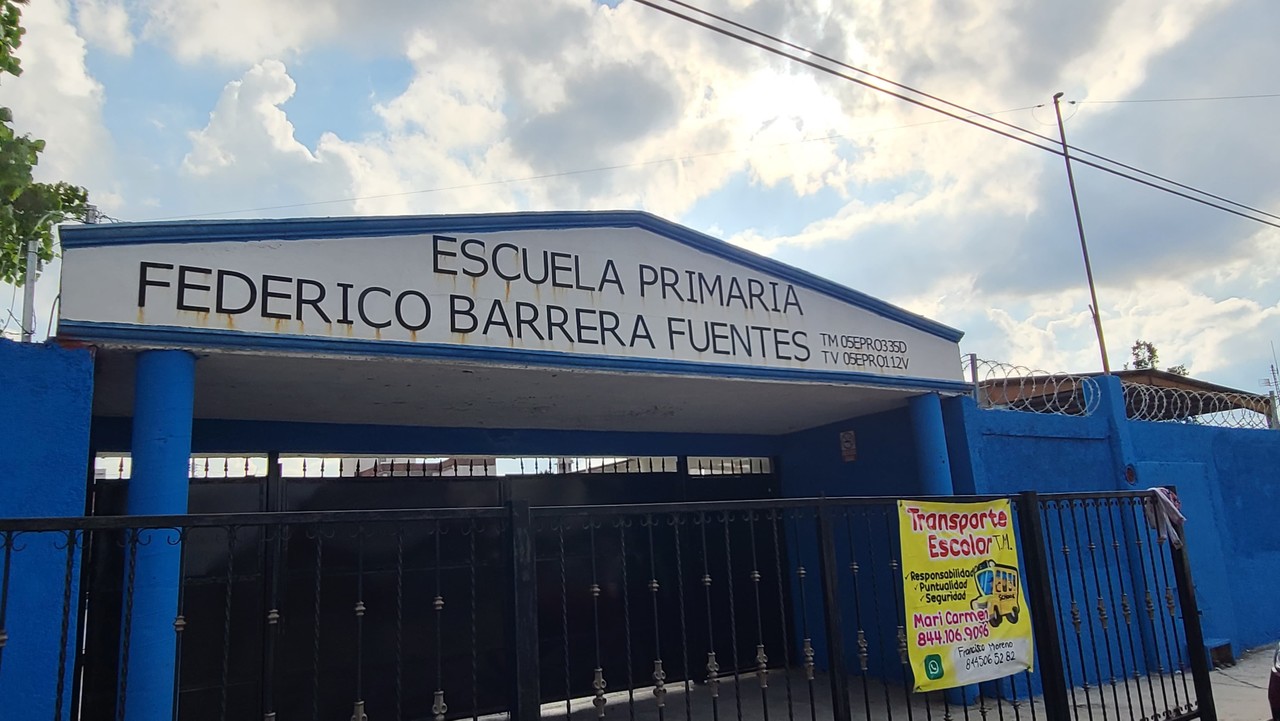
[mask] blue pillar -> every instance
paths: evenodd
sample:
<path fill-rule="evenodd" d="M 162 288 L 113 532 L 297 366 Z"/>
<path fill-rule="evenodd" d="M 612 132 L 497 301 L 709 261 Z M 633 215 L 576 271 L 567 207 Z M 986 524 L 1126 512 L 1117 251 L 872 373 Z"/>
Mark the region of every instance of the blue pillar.
<path fill-rule="evenodd" d="M 940 396 L 934 392 L 909 398 L 909 410 L 915 443 L 921 495 L 951 496 L 955 494 L 948 452 Z M 964 706 L 974 702 L 978 697 L 978 686 L 966 686 L 945 690 L 948 702 Z"/>
<path fill-rule="evenodd" d="M 909 410 L 915 443 L 921 495 L 954 496 L 954 490 L 944 428 L 940 397 L 935 392 L 909 398 Z"/>
<path fill-rule="evenodd" d="M 143 352 L 137 356 L 132 444 L 132 472 L 127 491 L 126 509 L 129 515 L 166 515 L 187 513 L 189 467 L 196 358 L 186 351 L 158 350 Z M 172 532 L 157 531 L 141 537 L 136 552 L 133 604 L 127 663 L 128 675 L 126 721 L 149 721 L 172 718 L 176 641 L 174 627 L 180 568 L 181 547 L 172 542 Z"/>

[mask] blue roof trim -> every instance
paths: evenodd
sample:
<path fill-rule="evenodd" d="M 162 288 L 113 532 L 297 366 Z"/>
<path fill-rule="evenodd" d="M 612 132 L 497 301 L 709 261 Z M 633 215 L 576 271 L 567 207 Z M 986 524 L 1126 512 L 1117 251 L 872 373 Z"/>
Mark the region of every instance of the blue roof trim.
<path fill-rule="evenodd" d="M 726 364 L 646 359 L 566 353 L 555 351 L 530 351 L 473 346 L 351 339 L 336 339 L 283 335 L 279 336 L 213 329 L 193 329 L 170 326 L 137 326 L 127 324 L 63 320 L 59 324 L 57 335 L 83 341 L 130 343 L 145 342 L 201 348 L 224 348 L 325 353 L 341 355 L 404 357 L 443 360 L 463 360 L 548 367 L 747 379 L 828 383 L 910 390 L 970 393 L 973 387 L 967 382 L 878 375 L 852 372 L 811 371 L 764 368 Z"/>
<path fill-rule="evenodd" d="M 478 233 L 503 231 L 625 227 L 645 229 L 695 249 L 774 276 L 952 342 L 960 342 L 963 332 L 818 276 L 643 211 L 560 211 L 493 214 L 351 217 L 233 220 L 204 220 L 86 225 L 70 225 L 60 228 L 60 239 L 64 248 L 141 244 L 266 240 L 296 240 L 407 235 L 449 231 Z"/>

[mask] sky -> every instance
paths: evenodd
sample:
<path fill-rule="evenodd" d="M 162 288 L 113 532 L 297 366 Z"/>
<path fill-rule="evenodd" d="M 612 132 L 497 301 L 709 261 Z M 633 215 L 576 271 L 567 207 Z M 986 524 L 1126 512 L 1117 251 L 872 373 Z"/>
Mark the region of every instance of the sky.
<path fill-rule="evenodd" d="M 579 0 L 35 0 L 24 9 L 23 76 L 0 81 L 0 103 L 13 109 L 17 128 L 49 142 L 36 177 L 84 184 L 101 211 L 118 220 L 490 212 L 618 208 L 644 210 L 813 272 L 965 331 L 961 352 L 1049 371 L 1095 371 L 1100 364 L 1063 159 L 705 31 L 635 2 Z M 1279 97 L 1185 102 L 1116 102 L 1280 93 L 1279 4 L 1265 0 L 1086 0 L 1068 3 L 1007 0 L 698 0 L 701 7 L 1045 135 L 1057 133 L 1050 97 L 1060 90 L 1071 144 L 1280 215 Z M 1123 367 L 1135 338 L 1155 343 L 1163 365 L 1186 364 L 1195 377 L 1260 392 L 1280 329 L 1280 231 L 1080 166 L 1076 176 L 1112 365 Z M 56 261 L 36 285 L 40 333 L 45 331 L 57 294 Z M 0 285 L 0 297 L 16 315 L 22 293 Z"/>

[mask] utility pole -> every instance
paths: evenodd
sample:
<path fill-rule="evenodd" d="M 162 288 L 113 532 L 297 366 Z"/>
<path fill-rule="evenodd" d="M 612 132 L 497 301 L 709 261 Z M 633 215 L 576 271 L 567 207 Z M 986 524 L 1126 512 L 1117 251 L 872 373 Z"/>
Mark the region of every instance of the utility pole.
<path fill-rule="evenodd" d="M 37 236 L 33 235 L 27 242 L 26 255 L 26 263 L 23 292 L 23 309 L 21 325 L 21 343 L 31 343 L 35 330 L 35 310 L 34 306 L 35 294 L 35 283 L 38 272 L 38 257 L 39 241 Z"/>
<path fill-rule="evenodd" d="M 36 224 L 32 237 L 28 239 L 26 250 L 26 265 L 24 277 L 22 318 L 21 323 L 21 343 L 32 343 L 36 328 L 35 303 L 35 283 L 38 277 L 40 263 L 38 254 L 40 246 L 38 231 L 43 224 L 55 216 L 64 216 L 60 209 L 44 214 Z M 98 222 L 99 216 L 96 206 L 86 203 L 83 221 L 90 224 Z M 66 220 L 65 216 L 56 220 L 50 228 L 50 233 L 57 234 L 57 223 Z"/>
<path fill-rule="evenodd" d="M 1065 130 L 1059 102 L 1065 93 L 1059 92 L 1052 96 L 1059 129 L 1063 155 L 1072 199 L 1074 212 L 1087 278 L 1092 303 L 1090 307 L 1097 336 L 1104 374 L 1111 375 L 1094 280 L 1082 221 L 1069 150 L 1065 134 Z"/>

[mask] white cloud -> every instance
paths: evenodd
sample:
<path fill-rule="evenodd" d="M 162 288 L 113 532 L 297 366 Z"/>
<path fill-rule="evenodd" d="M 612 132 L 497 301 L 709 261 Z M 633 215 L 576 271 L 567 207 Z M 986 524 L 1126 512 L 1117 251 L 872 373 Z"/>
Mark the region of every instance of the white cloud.
<path fill-rule="evenodd" d="M 76 0 L 75 14 L 77 27 L 81 36 L 91 44 L 117 55 L 128 56 L 133 52 L 135 39 L 131 29 L 129 16 L 122 2 L 118 0 Z"/>
<path fill-rule="evenodd" d="M 500 211 L 520 209 L 636 207 L 680 220 L 705 199 L 742 188 L 769 189 L 768 197 L 840 198 L 843 207 L 788 220 L 784 233 L 722 221 L 741 245 L 773 254 L 969 331 L 966 349 L 1046 368 L 1092 367 L 1096 360 L 1061 160 L 876 93 L 748 48 L 630 2 L 611 8 L 588 0 L 548 0 L 542 3 L 388 0 L 366 3 L 142 0 L 129 6 L 144 35 L 190 67 L 226 74 L 226 85 L 179 161 L 147 158 L 158 178 L 172 172 L 200 212 L 360 198 L 354 202 L 281 208 L 268 214 Z M 826 2 L 729 0 L 706 4 L 713 10 L 989 112 L 1044 102 L 1059 88 L 1071 99 L 1215 93 L 1233 84 L 1256 92 L 1279 57 L 1266 32 L 1267 9 L 1228 0 L 1085 0 L 1073 4 L 848 0 Z M 1278 250 L 1277 234 L 1083 170 L 1078 174 L 1114 362 L 1122 364 L 1133 336 L 1156 341 L 1164 357 L 1206 372 L 1246 373 L 1224 348 L 1235 342 L 1258 343 L 1275 328 L 1279 288 L 1258 258 Z M 1122 106 L 1079 106 L 1068 127 L 1074 142 L 1268 208 L 1280 203 L 1280 182 L 1270 176 L 1280 151 L 1261 143 L 1271 113 L 1188 106 L 1143 116 Z M 101 126 L 102 90 L 84 70 L 84 37 L 112 52 L 125 52 L 129 18 L 114 0 L 90 0 L 79 8 L 80 36 L 66 21 L 65 0 L 51 0 L 29 14 L 62 17 L 42 31 L 67 58 L 39 59 L 74 113 L 54 118 L 55 103 L 23 97 L 58 154 L 49 164 L 68 176 L 80 172 L 144 216 L 175 214 L 139 192 L 107 181 L 102 160 L 85 145 L 111 145 Z M 372 124 L 359 132 L 306 119 L 308 142 L 299 140 L 296 67 L 335 54 L 356 63 L 382 57 L 407 62 L 412 76 L 392 94 L 351 93 Z M 1001 116 L 1052 137 L 1051 110 Z M 93 34 L 115 24 L 126 33 Z"/>

